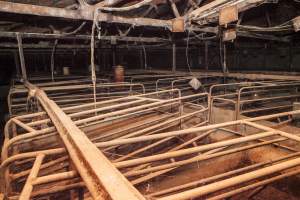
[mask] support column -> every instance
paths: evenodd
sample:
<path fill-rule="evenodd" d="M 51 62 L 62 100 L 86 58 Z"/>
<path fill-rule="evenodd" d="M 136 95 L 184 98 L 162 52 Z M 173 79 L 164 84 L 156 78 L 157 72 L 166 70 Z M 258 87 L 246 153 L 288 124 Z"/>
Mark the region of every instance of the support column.
<path fill-rule="evenodd" d="M 172 48 L 173 46 L 172 51 L 172 72 L 176 72 L 176 43 L 173 43 L 173 44 Z"/>
<path fill-rule="evenodd" d="M 112 62 L 113 66 L 116 66 L 116 45 L 112 45 Z"/>
<path fill-rule="evenodd" d="M 144 69 L 144 65 L 143 54 L 143 50 L 141 50 L 139 51 L 140 63 L 140 68 L 143 69 Z"/>
<path fill-rule="evenodd" d="M 289 71 L 292 72 L 293 70 L 293 56 L 292 43 L 290 43 L 289 46 L 289 64 L 288 68 L 289 66 Z"/>
<path fill-rule="evenodd" d="M 205 44 L 205 70 L 208 70 L 208 64 L 209 66 L 208 57 L 208 42 L 207 41 L 203 44 Z"/>
<path fill-rule="evenodd" d="M 18 53 L 16 52 L 12 53 L 14 54 L 14 59 L 16 70 L 16 76 L 19 77 L 21 76 L 20 71 L 20 61 L 18 55 Z"/>
<path fill-rule="evenodd" d="M 22 43 L 22 38 L 20 34 L 18 32 L 17 35 L 16 34 L 18 43 L 19 54 L 21 66 L 22 78 L 23 76 L 24 81 L 27 80 L 27 75 L 25 63 L 23 48 Z"/>

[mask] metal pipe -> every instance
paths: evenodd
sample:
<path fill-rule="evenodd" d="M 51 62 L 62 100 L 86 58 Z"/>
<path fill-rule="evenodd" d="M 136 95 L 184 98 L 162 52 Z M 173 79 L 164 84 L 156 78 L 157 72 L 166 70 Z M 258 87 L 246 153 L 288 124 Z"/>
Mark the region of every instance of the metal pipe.
<path fill-rule="evenodd" d="M 38 154 L 32 168 L 30 173 L 28 177 L 20 195 L 19 200 L 29 200 L 30 198 L 31 193 L 33 189 L 33 182 L 34 180 L 38 175 L 39 170 L 45 156 L 44 154 Z"/>

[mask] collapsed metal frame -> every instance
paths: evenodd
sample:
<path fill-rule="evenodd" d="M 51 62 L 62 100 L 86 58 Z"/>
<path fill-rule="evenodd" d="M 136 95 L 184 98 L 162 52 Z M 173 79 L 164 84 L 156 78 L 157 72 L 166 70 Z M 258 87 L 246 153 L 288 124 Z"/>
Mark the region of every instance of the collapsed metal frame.
<path fill-rule="evenodd" d="M 59 106 L 63 107 L 80 104 L 81 103 L 88 103 L 93 101 L 93 93 L 92 91 L 93 87 L 90 79 L 83 79 L 81 80 L 72 80 L 64 81 L 50 82 L 38 83 L 37 85 L 45 91 L 50 99 L 54 100 Z M 143 84 L 135 83 L 109 83 L 107 79 L 97 79 L 96 90 L 97 92 L 96 97 L 97 101 L 98 101 L 125 96 L 136 94 L 145 93 L 145 88 Z M 17 85 L 13 85 L 9 92 L 7 100 L 8 101 L 9 113 L 12 116 L 16 115 L 29 110 L 28 106 L 28 90 L 23 86 Z"/>
<path fill-rule="evenodd" d="M 259 124 L 258 121 L 299 114 L 300 111 L 289 112 L 260 117 L 180 130 L 156 134 L 150 133 L 144 135 L 145 131 L 131 132 L 131 137 L 122 137 L 108 138 L 104 141 L 93 144 L 79 128 L 79 120 L 86 126 L 87 119 L 98 120 L 102 118 L 104 122 L 118 119 L 123 116 L 117 116 L 109 119 L 95 115 L 95 112 L 99 112 L 106 107 L 101 107 L 87 111 L 83 108 L 93 107 L 93 103 L 64 108 L 64 112 L 52 101 L 48 99 L 45 93 L 27 82 L 28 87 L 35 91 L 35 95 L 40 101 L 46 112 L 31 114 L 10 120 L 6 127 L 6 139 L 2 154 L 1 171 L 5 170 L 6 181 L 12 178 L 28 176 L 19 199 L 29 199 L 31 195 L 36 196 L 47 193 L 76 189 L 86 186 L 94 199 L 100 198 L 125 199 L 129 198 L 138 199 L 150 198 L 159 199 L 185 199 L 208 195 L 209 199 L 218 199 L 231 196 L 272 182 L 287 177 L 300 173 L 298 168 L 292 168 L 300 165 L 299 151 L 294 148 L 281 144 L 282 141 L 290 140 L 300 142 L 300 137 L 283 131 Z M 153 184 L 152 180 L 183 166 L 243 151 L 269 145 L 274 145 L 293 153 L 267 162 L 257 163 L 210 177 L 184 184 L 142 196 L 137 189 L 139 184 L 149 182 Z M 56 128 L 45 126 L 47 130 L 51 129 L 61 136 L 66 148 L 42 149 L 35 152 L 26 152 L 8 157 L 8 147 L 20 139 L 27 138 L 23 142 L 28 142 L 35 136 L 44 136 L 49 140 L 49 135 L 39 135 L 46 130 L 33 130 L 32 126 L 38 126 L 46 122 L 52 122 Z M 49 155 L 58 155 L 65 154 L 67 150 L 72 160 L 67 171 L 38 177 L 39 168 L 44 169 L 67 158 L 61 157 L 48 163 L 44 163 Z M 186 141 L 170 150 L 137 156 L 142 152 L 146 151 L 175 137 L 195 135 L 191 139 Z M 220 131 L 235 134 L 236 138 L 200 145 L 195 142 Z M 8 173 L 7 166 L 14 161 L 18 164 L 22 164 L 21 158 L 31 161 L 35 158 L 31 169 L 16 175 Z M 116 147 L 120 148 L 124 145 L 137 145 L 142 144 L 139 148 L 127 155 L 115 158 L 110 155 L 104 156 L 107 151 Z M 154 105 L 168 106 L 166 102 L 174 102 L 197 96 L 204 96 L 208 94 L 192 95 L 188 97 L 176 97 L 172 94 L 170 100 L 152 99 Z M 43 188 L 38 192 L 31 193 L 33 186 L 62 180 L 63 186 L 47 189 Z M 146 130 L 156 130 L 170 124 L 169 119 L 157 125 L 151 126 Z M 65 113 L 78 115 L 80 113 L 90 117 L 73 121 Z M 137 101 L 146 100 L 144 96 L 151 95 L 157 96 L 157 93 L 125 97 L 123 99 L 133 98 Z M 245 129 L 249 127 L 259 130 L 249 135 L 236 131 Z M 27 123 L 21 121 L 29 117 L 37 117 L 40 121 Z M 17 135 L 15 131 L 19 129 L 13 126 L 20 126 L 29 133 Z M 248 184 L 227 191 L 230 187 L 256 180 Z M 105 160 L 104 166 L 99 166 L 95 159 Z M 101 188 L 94 188 L 95 181 L 101 181 Z M 202 107 L 197 113 L 207 111 L 210 105 L 206 108 Z M 87 173 L 91 173 L 90 169 L 96 176 L 90 177 Z M 183 116 L 173 119 L 181 122 Z M 161 93 L 175 92 L 174 90 L 158 92 Z M 78 190 L 78 195 L 82 196 L 83 190 Z M 108 177 L 114 176 L 113 184 Z M 123 110 L 125 116 L 130 108 Z M 106 102 L 118 101 L 121 99 L 113 99 Z M 261 180 L 265 175 L 269 175 L 267 179 Z M 218 193 L 226 188 L 226 193 Z M 187 115 L 192 117 L 195 112 Z M 152 142 L 145 146 L 146 141 Z M 135 118 L 137 113 L 131 113 Z M 102 155 L 97 158 L 94 154 Z M 73 149 L 74 144 L 78 150 Z M 83 181 L 79 179 L 78 172 Z M 151 102 L 151 97 L 146 99 Z M 104 102 L 98 102 L 99 106 Z M 114 115 L 121 111 L 115 111 Z M 123 104 L 129 106 L 128 102 Z M 176 90 L 179 96 L 180 91 Z M 208 122 L 204 121 L 200 125 Z M 287 171 L 285 169 L 295 169 Z M 44 118 L 40 119 L 43 114 Z M 276 174 L 281 171 L 280 175 Z M 88 125 L 96 125 L 92 123 Z"/>
<path fill-rule="evenodd" d="M 169 79 L 175 78 L 173 79 L 179 78 L 184 76 L 182 75 L 170 74 L 166 75 L 162 74 L 139 74 L 137 75 L 131 75 L 125 76 L 125 81 L 126 79 L 131 83 L 140 83 L 144 84 L 145 87 L 147 92 L 150 92 L 157 91 L 156 88 L 156 84 L 157 80 L 162 79 Z"/>
<path fill-rule="evenodd" d="M 201 86 L 200 85 L 201 92 L 206 92 L 207 88 L 215 84 L 220 83 L 220 81 L 221 77 L 215 76 L 201 75 L 199 76 L 185 76 L 173 78 L 167 78 L 157 79 L 156 83 L 155 84 L 156 86 L 155 91 L 159 91 L 167 89 L 176 89 L 174 88 L 180 89 L 184 94 L 184 92 L 187 93 L 191 91 L 196 91 L 189 85 L 189 81 L 193 79 L 193 78 L 197 78 L 200 82 Z M 218 80 L 213 80 L 216 79 Z"/>
<path fill-rule="evenodd" d="M 155 73 L 143 74 L 136 72 L 132 74 L 125 75 L 125 83 L 111 83 L 112 76 L 105 77 L 96 79 L 99 84 L 97 84 L 98 91 L 97 96 L 98 101 L 107 99 L 120 97 L 134 94 L 157 91 L 162 89 L 170 89 L 179 88 L 183 92 L 187 94 L 194 93 L 188 83 L 192 76 L 176 75 L 163 75 Z M 76 77 L 69 77 L 57 77 L 55 81 L 45 77 L 41 77 L 29 78 L 33 80 L 34 84 L 44 90 L 50 98 L 56 102 L 60 107 L 64 107 L 74 105 L 81 103 L 87 103 L 93 101 L 93 96 L 91 93 L 82 95 L 82 90 L 88 90 L 88 87 L 91 87 L 91 79 L 84 76 Z M 18 114 L 25 113 L 29 110 L 30 105 L 28 101 L 27 89 L 21 84 L 13 81 L 7 98 L 10 116 L 14 116 Z M 206 92 L 209 86 L 220 82 L 221 77 L 217 76 L 198 76 L 198 77 L 202 84 L 202 90 L 199 92 Z M 162 81 L 165 82 L 161 88 L 162 84 L 158 83 Z M 68 96 L 67 93 L 69 93 L 73 96 Z M 182 88 L 181 86 L 185 87 L 187 88 Z M 104 90 L 106 91 L 99 91 Z"/>
<path fill-rule="evenodd" d="M 135 117 L 139 113 L 148 112 L 160 108 L 161 111 L 163 106 L 164 107 L 172 105 L 172 110 L 174 110 L 174 105 L 178 104 L 178 100 L 182 101 L 191 97 L 180 97 L 180 90 L 170 90 L 168 91 L 160 92 L 152 94 L 146 94 L 149 95 L 154 95 L 155 97 L 160 94 L 168 93 L 172 92 L 172 99 L 168 100 L 162 100 L 147 98 L 144 97 L 145 95 L 132 96 L 114 100 L 109 100 L 105 102 L 98 102 L 97 106 L 107 103 L 118 102 L 123 100 L 124 102 L 118 105 L 98 108 L 89 110 L 82 111 L 82 108 L 87 108 L 95 106 L 93 103 L 65 108 L 64 107 L 64 111 L 71 114 L 68 116 L 77 118 L 81 115 L 85 116 L 89 114 L 102 111 L 106 109 L 119 108 L 123 106 L 133 106 L 135 102 L 128 102 L 128 100 L 136 99 L 136 103 L 140 103 L 144 101 L 152 101 L 153 103 L 126 109 L 123 111 L 124 115 L 120 115 L 122 112 L 122 110 L 118 110 L 112 113 L 110 112 L 105 114 L 92 116 L 90 118 L 86 118 L 75 121 L 75 123 L 81 127 L 80 124 L 84 124 L 85 127 L 88 123 L 96 120 L 96 124 L 102 123 L 124 117 L 124 116 L 128 117 L 130 115 Z M 6 165 L 10 158 L 6 159 L 7 158 L 8 148 L 15 143 L 19 143 L 21 139 L 26 142 L 34 140 L 35 136 L 49 139 L 52 134 L 53 136 L 54 127 L 47 127 L 41 130 L 35 130 L 31 127 L 40 126 L 51 121 L 49 118 L 43 120 L 45 113 L 37 113 L 35 114 L 30 114 L 26 116 L 13 118 L 13 119 L 9 121 L 6 127 L 6 138 L 2 153 L 2 158 L 4 161 L 2 167 Z M 157 128 L 163 125 L 168 125 L 168 127 L 173 127 L 172 123 L 177 121 L 181 123 L 185 119 L 194 116 L 203 112 L 207 112 L 207 108 L 200 106 L 200 110 L 192 113 L 168 120 L 162 123 L 156 125 L 152 128 L 147 131 L 152 130 L 156 127 Z M 9 130 L 16 130 L 13 126 L 19 126 L 27 131 L 31 131 L 27 134 L 22 134 L 17 136 L 12 133 L 15 137 L 9 140 Z M 38 117 L 39 121 L 37 121 L 30 123 L 25 123 L 21 121 L 25 119 L 33 117 Z M 56 153 L 62 153 L 59 149 L 57 150 L 50 151 L 44 150 L 43 152 L 47 154 Z M 202 97 L 206 96 L 207 99 L 207 94 L 199 94 L 197 95 L 193 95 L 192 97 Z M 49 177 L 42 177 L 46 180 L 54 180 L 50 177 L 58 177 L 54 175 Z M 38 156 L 37 161 L 41 162 L 42 157 Z M 99 122 L 102 117 L 111 117 L 108 119 L 106 118 Z M 202 122 L 204 124 L 208 122 L 208 118 L 206 118 L 206 121 Z M 179 97 L 175 98 L 174 91 Z M 22 157 L 22 154 L 18 154 L 17 157 Z M 183 110 L 179 108 L 181 115 Z M 6 176 L 6 180 L 8 180 L 10 176 Z M 163 130 L 167 127 L 162 127 L 161 130 Z M 73 176 L 78 173 L 73 172 Z M 174 117 L 174 114 L 168 117 Z M 140 134 L 146 131 L 142 130 Z M 111 116 L 117 115 L 119 116 L 112 117 Z M 28 154 L 31 156 L 33 152 Z M 36 165 L 33 165 L 34 170 Z M 155 129 L 154 133 L 158 131 Z M 10 181 L 5 184 L 8 185 Z M 151 107 L 149 106 L 156 106 L 157 107 Z M 66 174 L 61 176 L 65 177 Z M 53 144 L 53 141 L 49 141 Z M 132 112 L 135 110 L 137 112 Z M 131 111 L 131 113 L 127 112 Z M 36 166 L 38 168 L 39 165 Z M 25 183 L 25 187 L 27 188 Z M 26 152 L 25 155 L 26 158 Z"/>
<path fill-rule="evenodd" d="M 292 101 L 296 102 L 300 95 L 298 92 L 300 86 L 298 81 L 266 81 L 262 82 L 246 82 L 240 83 L 218 84 L 211 86 L 210 90 L 211 104 L 210 102 L 211 108 L 218 103 L 232 106 L 235 114 L 235 120 L 239 119 L 241 115 L 248 115 L 254 113 L 258 114 L 262 112 L 279 112 L 283 110 L 290 109 L 293 107 Z M 274 105 L 274 102 L 279 104 L 281 105 Z M 253 106 L 259 107 L 257 108 L 252 108 Z M 250 109 L 246 107 L 250 107 Z M 285 102 L 290 101 L 292 102 Z"/>

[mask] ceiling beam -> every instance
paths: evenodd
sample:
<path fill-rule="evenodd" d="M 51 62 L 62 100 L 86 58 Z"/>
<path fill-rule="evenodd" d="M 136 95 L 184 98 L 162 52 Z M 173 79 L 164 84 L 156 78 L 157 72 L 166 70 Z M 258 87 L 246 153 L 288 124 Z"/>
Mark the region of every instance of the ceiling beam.
<path fill-rule="evenodd" d="M 72 35 L 56 34 L 36 33 L 28 33 L 22 32 L 24 33 L 18 33 L 23 37 L 21 38 L 26 38 L 47 39 L 57 39 L 76 40 L 90 40 L 92 36 L 88 35 Z M 130 42 L 154 43 L 167 42 L 171 42 L 171 40 L 170 39 L 166 39 L 154 37 L 139 37 L 119 36 L 101 36 L 99 40 L 112 41 L 112 40 Z M 16 38 L 17 32 L 0 32 L 0 38 Z"/>
<path fill-rule="evenodd" d="M 89 7 L 84 7 L 80 9 L 76 10 L 67 10 L 69 9 L 51 7 L 34 5 L 8 2 L 4 1 L 0 1 L 0 12 L 5 12 L 9 13 L 22 14 L 34 15 L 38 16 L 55 17 L 68 19 L 83 20 L 88 20 L 93 21 L 93 16 L 94 10 Z M 163 20 L 147 18 L 128 18 L 114 15 L 106 13 L 99 13 L 98 17 L 98 21 L 103 22 L 114 23 L 127 24 L 137 26 L 148 26 L 155 27 L 166 28 L 170 30 L 172 29 L 172 20 Z"/>
<path fill-rule="evenodd" d="M 197 9 L 196 9 L 187 15 L 186 14 L 186 19 L 192 21 L 196 21 L 200 24 L 202 25 L 207 24 L 211 22 L 215 22 L 218 21 L 220 10 L 223 8 L 236 5 L 238 10 L 238 12 L 242 12 L 251 8 L 256 7 L 266 2 L 268 0 L 215 0 Z"/>

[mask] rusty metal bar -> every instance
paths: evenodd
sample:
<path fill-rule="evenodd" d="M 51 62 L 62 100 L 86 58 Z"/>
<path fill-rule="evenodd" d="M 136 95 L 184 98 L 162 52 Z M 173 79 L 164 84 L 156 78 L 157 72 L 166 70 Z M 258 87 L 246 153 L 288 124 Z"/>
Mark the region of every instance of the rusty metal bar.
<path fill-rule="evenodd" d="M 86 185 L 94 199 L 104 199 L 108 198 L 115 199 L 125 199 L 123 200 L 132 199 L 144 199 L 143 197 L 123 176 L 107 159 L 101 152 L 73 122 L 53 101 L 49 100 L 44 92 L 28 82 L 27 81 L 26 86 L 30 90 L 35 92 L 35 95 L 53 122 L 66 147 L 71 158 L 78 172 L 86 184 Z M 111 174 L 108 178 L 107 174 Z M 118 188 L 118 192 L 114 191 Z"/>
<path fill-rule="evenodd" d="M 29 200 L 30 198 L 31 193 L 33 189 L 33 181 L 37 178 L 39 170 L 45 156 L 44 154 L 38 154 L 34 163 L 30 173 L 24 186 L 19 198 L 19 200 Z"/>

